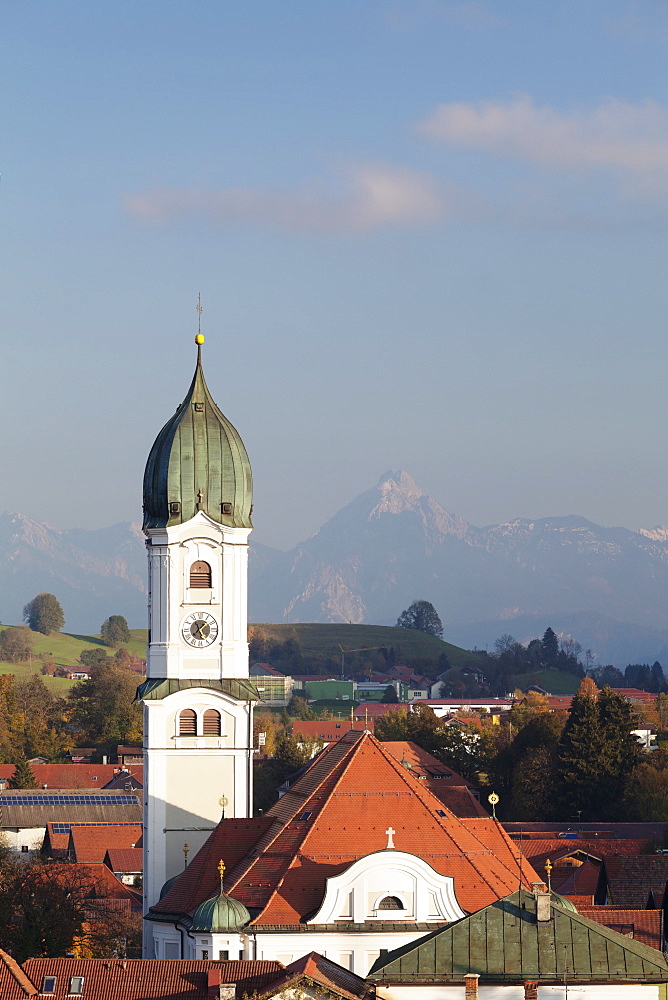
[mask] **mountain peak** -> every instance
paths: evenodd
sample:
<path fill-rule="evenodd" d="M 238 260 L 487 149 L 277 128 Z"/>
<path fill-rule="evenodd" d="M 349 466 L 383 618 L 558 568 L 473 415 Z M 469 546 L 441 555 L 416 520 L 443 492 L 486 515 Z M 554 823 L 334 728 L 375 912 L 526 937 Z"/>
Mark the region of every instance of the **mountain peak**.
<path fill-rule="evenodd" d="M 382 493 L 396 492 L 401 493 L 407 497 L 418 498 L 424 495 L 422 490 L 418 486 L 410 475 L 404 471 L 400 470 L 397 471 L 389 470 L 382 475 L 378 482 L 377 487 Z"/>

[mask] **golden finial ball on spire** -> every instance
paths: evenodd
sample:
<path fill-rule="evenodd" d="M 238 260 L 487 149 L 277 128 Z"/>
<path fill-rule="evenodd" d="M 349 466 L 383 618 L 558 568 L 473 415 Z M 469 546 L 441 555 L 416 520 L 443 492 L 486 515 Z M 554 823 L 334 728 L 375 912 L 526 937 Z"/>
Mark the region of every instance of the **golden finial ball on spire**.
<path fill-rule="evenodd" d="M 205 341 L 205 338 L 203 334 L 199 333 L 195 336 L 195 343 L 199 346 L 203 345 Z"/>

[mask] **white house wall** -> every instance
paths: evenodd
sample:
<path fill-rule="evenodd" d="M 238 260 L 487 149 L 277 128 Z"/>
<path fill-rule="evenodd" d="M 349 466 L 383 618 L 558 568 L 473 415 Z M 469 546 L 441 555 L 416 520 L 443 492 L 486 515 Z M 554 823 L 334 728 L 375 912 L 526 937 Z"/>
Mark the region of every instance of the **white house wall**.
<path fill-rule="evenodd" d="M 538 1000 L 659 1000 L 659 986 L 655 984 L 636 984 L 630 983 L 613 985 L 597 984 L 585 984 L 545 986 L 538 986 Z M 429 985 L 386 986 L 377 985 L 377 1000 L 465 1000 L 465 985 Z M 523 1000 L 524 994 L 523 984 L 488 985 L 480 984 L 478 993 L 479 1000 Z"/>

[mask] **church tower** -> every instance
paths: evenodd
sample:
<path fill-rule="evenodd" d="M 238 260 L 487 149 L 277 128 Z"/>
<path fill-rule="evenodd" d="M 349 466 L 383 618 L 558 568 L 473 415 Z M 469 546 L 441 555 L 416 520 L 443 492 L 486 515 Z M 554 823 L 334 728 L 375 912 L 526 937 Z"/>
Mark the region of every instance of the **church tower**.
<path fill-rule="evenodd" d="M 166 882 L 182 872 L 188 853 L 194 856 L 223 815 L 242 818 L 252 815 L 252 710 L 257 694 L 249 678 L 247 631 L 247 584 L 248 538 L 252 525 L 252 474 L 243 440 L 215 404 L 205 381 L 201 355 L 202 335 L 198 333 L 196 370 L 186 397 L 158 435 L 149 454 L 144 477 L 144 518 L 149 574 L 149 624 L 146 680 L 137 692 L 144 708 L 144 911 L 157 902 Z M 149 940 L 145 953 L 149 958 L 154 954 Z"/>

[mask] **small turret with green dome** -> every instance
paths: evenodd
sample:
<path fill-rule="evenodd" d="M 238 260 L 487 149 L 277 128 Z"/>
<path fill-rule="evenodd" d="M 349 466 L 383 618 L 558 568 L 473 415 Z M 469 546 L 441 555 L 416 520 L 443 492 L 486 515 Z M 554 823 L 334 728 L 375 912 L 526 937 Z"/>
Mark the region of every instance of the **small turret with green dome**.
<path fill-rule="evenodd" d="M 220 860 L 218 867 L 220 878 L 220 890 L 217 895 L 206 900 L 194 910 L 190 931 L 202 933 L 238 933 L 251 919 L 249 911 L 243 904 L 224 893 L 223 888 L 223 879 L 225 868 L 224 862 Z"/>
<path fill-rule="evenodd" d="M 204 378 L 201 353 L 204 336 L 199 332 L 195 339 L 198 351 L 196 368 L 190 388 L 184 400 L 157 436 L 149 455 L 144 476 L 144 529 L 171 526 L 187 522 L 201 510 L 217 523 L 236 528 L 252 528 L 252 475 L 248 455 L 239 434 L 218 408 L 209 391 Z"/>

